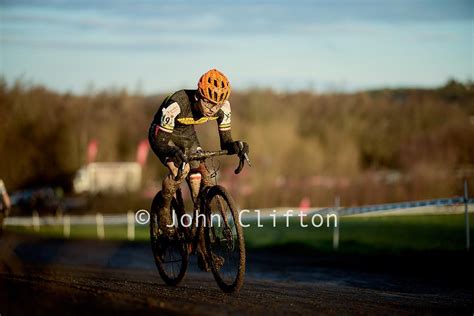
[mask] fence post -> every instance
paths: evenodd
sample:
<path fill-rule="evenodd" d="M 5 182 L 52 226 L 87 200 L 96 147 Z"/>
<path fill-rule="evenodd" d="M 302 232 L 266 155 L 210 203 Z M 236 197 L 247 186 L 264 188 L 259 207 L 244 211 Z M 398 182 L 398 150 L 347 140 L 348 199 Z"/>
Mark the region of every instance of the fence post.
<path fill-rule="evenodd" d="M 68 215 L 64 215 L 63 218 L 63 234 L 65 238 L 69 238 L 70 236 L 70 216 Z"/>
<path fill-rule="evenodd" d="M 40 221 L 38 212 L 35 209 L 32 213 L 32 220 L 33 228 L 35 232 L 39 232 L 40 230 Z"/>
<path fill-rule="evenodd" d="M 334 226 L 333 233 L 333 248 L 334 250 L 338 250 L 339 246 L 339 229 L 340 221 L 337 219 L 336 221 L 336 225 Z M 335 208 L 334 212 L 336 215 L 336 219 L 337 217 L 338 219 L 338 210 L 340 206 L 340 198 L 338 195 L 335 199 Z"/>
<path fill-rule="evenodd" d="M 134 214 L 130 209 L 127 214 L 127 236 L 128 240 L 134 240 L 135 238 L 135 218 Z"/>
<path fill-rule="evenodd" d="M 470 230 L 469 232 L 470 227 L 469 222 L 468 203 L 469 198 L 468 193 L 468 183 L 466 177 L 464 180 L 464 194 L 465 214 L 465 225 L 466 245 L 466 250 L 470 251 Z"/>
<path fill-rule="evenodd" d="M 104 225 L 104 219 L 102 214 L 97 212 L 96 217 L 97 231 L 97 235 L 98 239 L 103 240 L 105 236 Z"/>

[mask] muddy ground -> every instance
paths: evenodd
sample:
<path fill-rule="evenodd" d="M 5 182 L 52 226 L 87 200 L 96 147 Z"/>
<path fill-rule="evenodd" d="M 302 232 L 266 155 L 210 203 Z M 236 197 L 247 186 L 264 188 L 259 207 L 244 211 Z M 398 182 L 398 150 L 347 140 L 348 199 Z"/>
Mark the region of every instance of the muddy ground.
<path fill-rule="evenodd" d="M 200 272 L 192 259 L 186 278 L 179 287 L 169 287 L 163 283 L 155 268 L 149 245 L 145 243 L 98 241 L 72 241 L 53 239 L 40 239 L 30 236 L 5 233 L 0 240 L 0 315 L 48 315 L 133 314 L 175 315 L 307 314 L 458 314 L 473 315 L 474 309 L 473 262 L 472 253 L 418 253 L 395 255 L 375 255 L 323 254 L 304 252 L 290 248 L 248 251 L 247 270 L 245 284 L 239 293 L 231 295 L 222 293 L 209 273 Z"/>

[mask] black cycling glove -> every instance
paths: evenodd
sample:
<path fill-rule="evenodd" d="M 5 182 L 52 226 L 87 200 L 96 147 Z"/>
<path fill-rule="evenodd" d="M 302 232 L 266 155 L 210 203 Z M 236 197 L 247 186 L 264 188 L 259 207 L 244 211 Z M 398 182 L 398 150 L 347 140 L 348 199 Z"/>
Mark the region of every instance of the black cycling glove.
<path fill-rule="evenodd" d="M 249 147 L 248 143 L 241 141 L 234 141 L 234 142 L 227 144 L 228 155 L 232 155 L 236 154 L 240 157 L 244 155 L 245 154 L 249 155 Z"/>
<path fill-rule="evenodd" d="M 173 146 L 174 147 L 170 147 L 170 148 L 166 155 L 167 159 L 171 161 L 175 164 L 176 167 L 179 167 L 183 162 L 186 163 L 187 163 L 187 159 L 186 157 L 180 148 Z"/>

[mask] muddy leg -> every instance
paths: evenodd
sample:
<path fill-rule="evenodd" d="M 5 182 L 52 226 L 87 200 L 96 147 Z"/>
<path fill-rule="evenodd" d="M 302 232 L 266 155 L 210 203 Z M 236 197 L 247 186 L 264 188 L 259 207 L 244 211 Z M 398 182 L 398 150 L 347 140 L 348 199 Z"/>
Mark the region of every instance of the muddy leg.
<path fill-rule="evenodd" d="M 173 162 L 168 162 L 167 166 L 169 170 L 169 174 L 164 178 L 162 185 L 162 189 L 163 203 L 162 207 L 160 211 L 160 227 L 164 232 L 168 232 L 173 229 L 168 228 L 166 225 L 171 224 L 171 220 L 172 220 L 170 211 L 171 207 L 171 202 L 174 195 L 181 184 L 188 174 L 190 169 L 189 164 L 186 164 L 181 176 L 178 180 L 174 180 L 178 173 L 178 169 Z"/>

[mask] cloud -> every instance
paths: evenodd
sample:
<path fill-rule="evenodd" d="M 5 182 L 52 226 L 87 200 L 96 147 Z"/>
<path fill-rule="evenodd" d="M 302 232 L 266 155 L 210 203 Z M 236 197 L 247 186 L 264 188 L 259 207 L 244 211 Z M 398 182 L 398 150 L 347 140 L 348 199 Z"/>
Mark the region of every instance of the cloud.
<path fill-rule="evenodd" d="M 105 42 L 101 41 L 85 40 L 50 39 L 41 39 L 8 37 L 2 36 L 0 40 L 1 45 L 22 46 L 40 48 L 45 48 L 59 50 L 108 50 L 118 52 L 156 52 L 175 51 L 180 52 L 190 50 L 197 52 L 212 49 L 222 48 L 221 44 L 213 46 L 212 42 L 206 43 L 206 45 L 199 41 L 194 41 L 190 39 L 186 40 L 179 39 L 177 40 L 163 38 L 159 39 L 156 38 L 148 40 L 132 40 L 110 41 Z"/>
<path fill-rule="evenodd" d="M 174 32 L 187 31 L 196 32 L 211 31 L 219 28 L 221 22 L 217 17 L 207 14 L 192 17 L 183 21 L 178 21 L 176 17 L 159 17 L 152 19 L 135 19 L 132 17 L 106 16 L 95 16 L 85 17 L 70 15 L 59 16 L 55 14 L 17 14 L 4 13 L 1 18 L 5 26 L 12 26 L 20 24 L 32 27 L 41 26 L 46 26 L 57 27 L 61 29 L 70 28 L 81 29 L 85 28 L 119 33 L 126 32 L 149 32 L 149 33 L 170 31 Z"/>
<path fill-rule="evenodd" d="M 35 10 L 39 9 L 43 11 L 50 10 L 72 18 L 75 14 L 87 13 L 95 13 L 99 18 L 102 26 L 102 20 L 107 24 L 118 18 L 127 23 L 146 24 L 156 20 L 169 22 L 173 27 L 190 30 L 207 26 L 214 27 L 216 21 L 227 31 L 237 28 L 246 29 L 246 26 L 270 26 L 278 29 L 279 25 L 291 23 L 295 21 L 302 23 L 337 23 L 347 21 L 382 21 L 394 23 L 412 21 L 416 22 L 429 21 L 462 20 L 472 20 L 472 12 L 474 4 L 469 0 L 387 0 L 383 1 L 375 0 L 350 0 L 332 1 L 328 0 L 260 1 L 241 0 L 237 2 L 221 0 L 198 1 L 194 2 L 138 0 L 134 1 L 118 0 L 81 0 L 77 1 L 61 0 L 3 0 L 1 6 L 8 9 Z"/>

